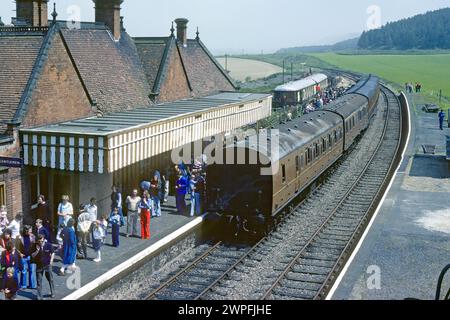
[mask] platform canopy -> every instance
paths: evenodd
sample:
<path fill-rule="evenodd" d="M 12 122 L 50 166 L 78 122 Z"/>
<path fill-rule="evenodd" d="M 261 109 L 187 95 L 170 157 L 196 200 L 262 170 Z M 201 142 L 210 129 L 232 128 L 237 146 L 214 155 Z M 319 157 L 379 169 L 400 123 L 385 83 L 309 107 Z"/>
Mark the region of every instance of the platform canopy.
<path fill-rule="evenodd" d="M 80 172 L 110 173 L 192 142 L 222 133 L 229 132 L 267 117 L 271 115 L 272 96 L 268 94 L 251 94 L 232 92 L 226 92 L 201 98 L 189 99 L 121 112 L 108 114 L 100 117 L 93 117 L 29 129 L 20 130 L 24 164 L 30 166 Z"/>

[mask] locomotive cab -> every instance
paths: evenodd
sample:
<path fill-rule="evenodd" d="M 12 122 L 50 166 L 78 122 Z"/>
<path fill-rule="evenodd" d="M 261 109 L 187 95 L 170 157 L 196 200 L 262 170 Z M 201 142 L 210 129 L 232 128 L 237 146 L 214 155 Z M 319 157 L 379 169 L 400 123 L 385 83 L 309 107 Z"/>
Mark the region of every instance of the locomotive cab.
<path fill-rule="evenodd" d="M 247 155 L 245 163 L 237 164 L 236 162 L 231 164 L 212 164 L 207 167 L 208 184 L 207 189 L 207 211 L 217 213 L 221 215 L 224 221 L 245 224 L 243 227 L 251 232 L 257 231 L 263 228 L 271 217 L 272 199 L 272 175 L 263 174 L 268 167 L 260 162 L 256 164 L 251 164 L 249 160 L 249 153 L 261 157 L 256 150 L 250 150 L 246 148 L 233 148 L 237 151 L 239 149 Z"/>

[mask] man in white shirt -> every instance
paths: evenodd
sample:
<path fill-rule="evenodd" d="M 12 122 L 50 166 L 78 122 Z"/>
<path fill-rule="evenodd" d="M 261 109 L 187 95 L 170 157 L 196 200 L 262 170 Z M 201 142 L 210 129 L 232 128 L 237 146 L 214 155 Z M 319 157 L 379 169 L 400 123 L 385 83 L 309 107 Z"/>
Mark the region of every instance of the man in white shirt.
<path fill-rule="evenodd" d="M 99 219 L 97 211 L 98 211 L 98 209 L 96 205 L 96 197 L 95 199 L 94 197 L 90 199 L 90 203 L 84 207 L 85 211 L 89 214 L 91 223 L 92 222 L 95 221 L 98 219 Z"/>
<path fill-rule="evenodd" d="M 15 240 L 17 237 L 21 238 L 20 232 L 21 228 L 22 214 L 17 214 L 12 222 L 8 225 L 8 229 L 12 230 L 11 231 L 11 239 Z"/>
<path fill-rule="evenodd" d="M 138 233 L 137 228 L 139 213 L 139 209 L 138 205 L 142 198 L 138 196 L 138 192 L 135 188 L 135 190 L 133 190 L 132 194 L 126 198 L 126 203 L 128 211 L 127 220 L 127 237 L 134 236 L 139 236 Z"/>
<path fill-rule="evenodd" d="M 77 247 L 79 256 L 77 257 L 87 259 L 87 246 L 88 236 L 90 231 L 91 225 L 91 218 L 90 213 L 86 211 L 84 206 L 80 206 L 80 213 L 78 217 L 77 231 L 78 235 L 78 243 Z"/>

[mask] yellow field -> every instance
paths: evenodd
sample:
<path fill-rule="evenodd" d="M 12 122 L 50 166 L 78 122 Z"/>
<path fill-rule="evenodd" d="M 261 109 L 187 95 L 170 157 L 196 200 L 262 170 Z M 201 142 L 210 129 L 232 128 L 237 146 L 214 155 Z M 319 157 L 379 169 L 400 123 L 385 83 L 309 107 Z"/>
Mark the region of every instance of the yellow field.
<path fill-rule="evenodd" d="M 282 72 L 282 68 L 278 66 L 264 62 L 254 60 L 234 58 L 228 58 L 228 69 L 232 78 L 243 82 L 249 77 L 253 80 L 264 78 L 273 74 Z M 218 58 L 219 63 L 225 68 L 225 58 Z"/>

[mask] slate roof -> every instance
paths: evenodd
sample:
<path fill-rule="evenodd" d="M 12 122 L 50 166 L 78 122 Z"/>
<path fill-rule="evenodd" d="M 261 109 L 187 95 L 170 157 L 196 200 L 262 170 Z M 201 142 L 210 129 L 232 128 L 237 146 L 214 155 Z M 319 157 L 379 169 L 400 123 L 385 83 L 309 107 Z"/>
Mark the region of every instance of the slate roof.
<path fill-rule="evenodd" d="M 134 38 L 138 53 L 142 62 L 142 64 L 150 86 L 152 88 L 152 92 L 157 93 L 161 85 L 162 68 L 159 67 L 166 65 L 167 58 L 169 55 L 171 38 L 164 37 L 164 38 L 158 37 L 160 38 Z M 160 77 L 158 79 L 158 73 L 161 73 Z"/>
<path fill-rule="evenodd" d="M 119 42 L 115 42 L 111 37 L 111 33 L 106 28 L 100 29 L 92 29 L 70 30 L 64 27 L 61 32 L 79 71 L 82 79 L 88 90 L 91 99 L 95 99 L 99 109 L 103 112 L 111 112 L 133 108 L 137 106 L 149 106 L 151 103 L 148 96 L 151 91 L 135 46 L 131 38 L 123 31 Z"/>
<path fill-rule="evenodd" d="M 119 41 L 115 41 L 109 29 L 102 23 L 81 23 L 79 29 L 69 29 L 66 22 L 60 21 L 47 28 L 43 28 L 38 32 L 32 28 L 12 28 L 4 29 L 0 33 L 0 122 L 14 121 L 19 122 L 26 113 L 34 89 L 55 37 L 60 35 L 91 102 L 95 101 L 103 114 L 153 105 L 149 96 L 159 92 L 168 72 L 171 54 L 175 51 L 179 54 L 193 97 L 201 97 L 224 91 L 234 91 L 236 88 L 233 81 L 199 39 L 189 40 L 185 48 L 173 36 L 158 38 L 139 38 L 133 39 L 123 30 Z M 7 126 L 0 124 L 0 135 Z"/>
<path fill-rule="evenodd" d="M 231 91 L 237 89 L 233 81 L 226 71 L 222 67 L 213 56 L 206 47 L 200 40 L 188 40 L 186 48 L 178 42 L 178 46 L 195 96 L 199 96 L 213 93 L 219 91 Z"/>
<path fill-rule="evenodd" d="M 14 117 L 17 111 L 19 104 L 24 93 L 43 42 L 44 36 L 40 34 L 33 35 L 16 33 L 16 34 L 11 33 L 0 36 L 0 128 L 2 134 L 6 128 L 5 122 L 11 121 Z"/>
<path fill-rule="evenodd" d="M 221 91 L 234 91 L 236 88 L 234 82 L 228 74 L 222 67 L 199 39 L 188 40 L 186 48 L 173 37 L 148 37 L 144 38 L 134 38 L 143 66 L 153 93 L 158 94 L 168 70 L 169 57 L 173 50 L 178 50 L 192 91 L 195 97 L 201 97 Z"/>

